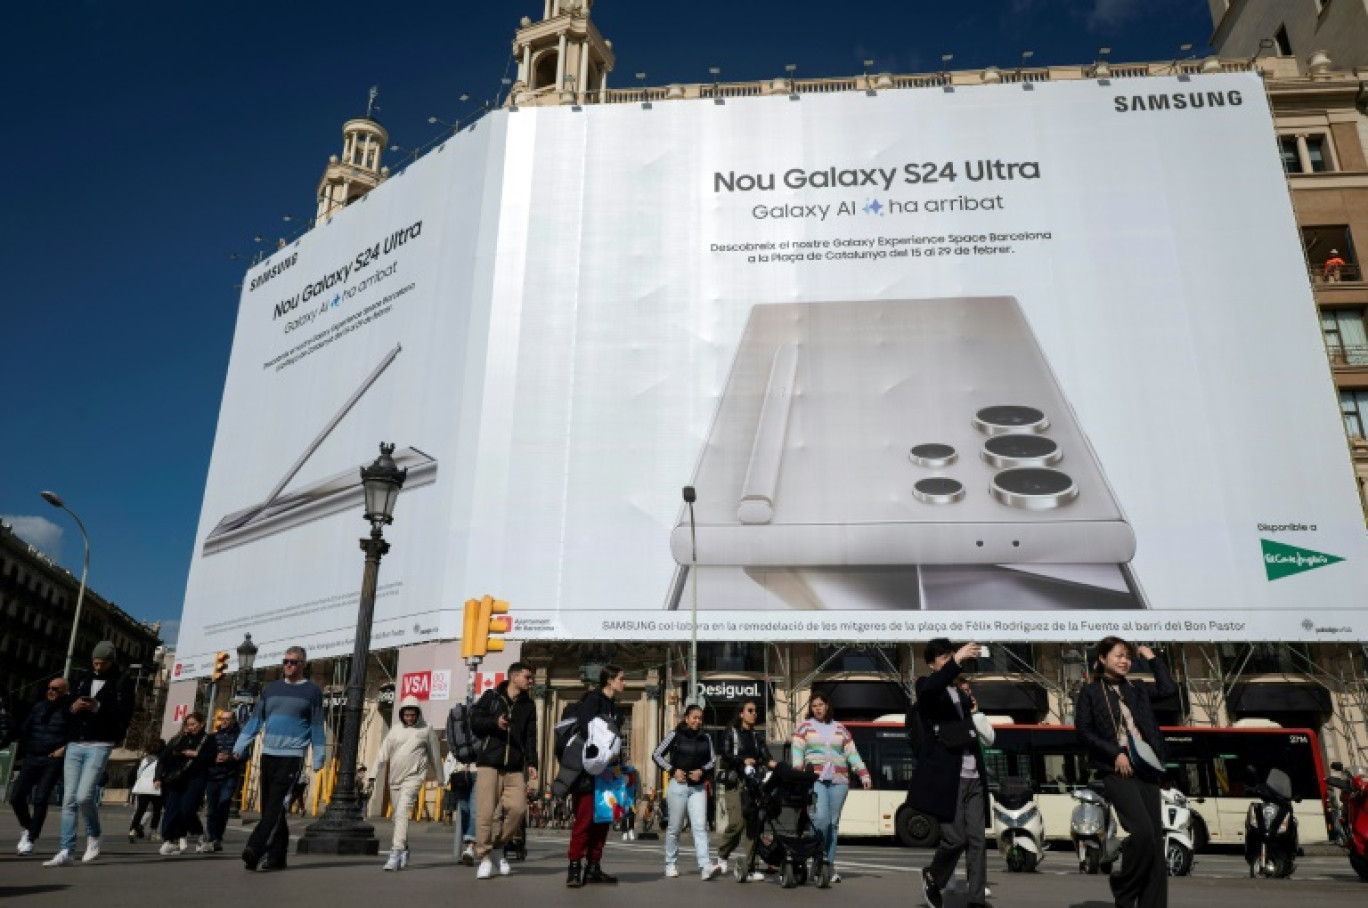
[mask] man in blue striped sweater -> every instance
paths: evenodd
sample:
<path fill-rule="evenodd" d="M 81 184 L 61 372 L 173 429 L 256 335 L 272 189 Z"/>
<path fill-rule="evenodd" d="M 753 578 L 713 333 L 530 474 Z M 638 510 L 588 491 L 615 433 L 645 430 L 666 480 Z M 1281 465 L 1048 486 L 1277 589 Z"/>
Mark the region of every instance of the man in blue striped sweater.
<path fill-rule="evenodd" d="M 233 752 L 240 758 L 251 745 L 259 732 L 263 732 L 259 775 L 261 817 L 241 854 L 247 870 L 272 870 L 285 868 L 289 841 L 286 807 L 293 783 L 300 773 L 307 750 L 312 746 L 314 772 L 322 770 L 325 757 L 325 733 L 322 692 L 318 685 L 304 678 L 306 652 L 301 646 L 287 648 L 282 660 L 283 677 L 266 686 L 256 704 L 250 719 L 238 738 Z"/>

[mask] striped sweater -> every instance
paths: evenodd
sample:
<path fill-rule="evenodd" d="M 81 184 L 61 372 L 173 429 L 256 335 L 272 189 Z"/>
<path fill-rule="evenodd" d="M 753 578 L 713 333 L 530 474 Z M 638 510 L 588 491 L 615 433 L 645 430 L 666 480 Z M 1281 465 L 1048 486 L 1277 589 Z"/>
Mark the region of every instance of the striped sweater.
<path fill-rule="evenodd" d="M 309 680 L 294 684 L 281 679 L 272 682 L 266 686 L 256 704 L 250 719 L 239 736 L 233 751 L 239 755 L 244 754 L 258 733 L 262 731 L 262 754 L 276 756 L 302 757 L 312 744 L 314 771 L 323 769 L 325 754 L 325 731 L 321 688 Z"/>
<path fill-rule="evenodd" d="M 850 773 L 852 769 L 864 780 L 870 779 L 869 773 L 856 748 L 852 737 L 846 728 L 839 723 L 819 723 L 809 718 L 797 727 L 791 742 L 791 764 L 796 768 L 807 768 L 823 776 L 829 763 L 832 771 L 830 781 L 834 784 L 850 785 Z"/>

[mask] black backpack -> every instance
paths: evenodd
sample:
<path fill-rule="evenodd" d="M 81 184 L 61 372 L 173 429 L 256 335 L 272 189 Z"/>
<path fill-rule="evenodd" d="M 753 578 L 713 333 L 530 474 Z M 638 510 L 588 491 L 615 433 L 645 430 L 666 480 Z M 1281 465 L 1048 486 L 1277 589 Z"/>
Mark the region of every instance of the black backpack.
<path fill-rule="evenodd" d="M 448 749 L 459 763 L 475 763 L 478 751 L 478 742 L 470 723 L 471 706 L 464 703 L 457 703 L 449 712 L 446 728 Z"/>

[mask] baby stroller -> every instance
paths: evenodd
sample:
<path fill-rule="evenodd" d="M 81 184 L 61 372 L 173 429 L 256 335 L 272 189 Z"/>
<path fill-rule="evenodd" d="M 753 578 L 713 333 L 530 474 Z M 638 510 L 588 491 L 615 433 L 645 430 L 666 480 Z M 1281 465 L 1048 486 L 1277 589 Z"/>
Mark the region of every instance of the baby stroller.
<path fill-rule="evenodd" d="M 741 780 L 743 811 L 750 843 L 745 860 L 737 862 L 734 873 L 737 882 L 744 882 L 760 863 L 779 867 L 781 886 L 788 888 L 803 885 L 811 878 L 822 889 L 831 885 L 831 866 L 825 862 L 825 846 L 812 821 L 817 774 L 779 763 L 763 778 L 758 772 L 744 773 Z"/>

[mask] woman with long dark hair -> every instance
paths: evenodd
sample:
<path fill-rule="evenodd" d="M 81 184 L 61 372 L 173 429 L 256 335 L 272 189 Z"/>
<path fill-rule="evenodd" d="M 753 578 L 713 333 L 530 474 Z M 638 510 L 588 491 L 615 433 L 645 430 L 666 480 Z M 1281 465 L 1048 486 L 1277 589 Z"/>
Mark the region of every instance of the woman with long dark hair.
<path fill-rule="evenodd" d="M 829 700 L 824 694 L 814 692 L 809 701 L 808 717 L 794 732 L 791 744 L 791 764 L 794 768 L 811 770 L 819 775 L 814 790 L 816 798 L 813 822 L 826 847 L 826 861 L 832 867 L 831 882 L 841 881 L 835 865 L 839 820 L 849 790 L 851 772 L 859 775 L 863 788 L 870 789 L 872 780 L 849 731 L 835 719 Z"/>
<path fill-rule="evenodd" d="M 720 791 L 727 815 L 727 822 L 718 847 L 719 866 L 722 873 L 728 872 L 728 859 L 741 843 L 745 834 L 748 850 L 753 844 L 745 818 L 744 788 L 741 783 L 742 776 L 776 766 L 764 736 L 756 727 L 759 716 L 759 703 L 753 699 L 747 699 L 742 704 L 738 715 L 721 736 L 719 762 L 720 769 L 714 776 L 715 785 Z M 749 878 L 756 882 L 764 879 L 764 873 L 755 869 Z"/>
<path fill-rule="evenodd" d="M 1146 646 L 1135 647 L 1119 637 L 1108 636 L 1095 646 L 1094 680 L 1080 689 L 1075 706 L 1075 725 L 1080 742 L 1087 748 L 1090 767 L 1101 778 L 1107 797 L 1129 835 L 1123 846 L 1122 871 L 1108 877 L 1117 908 L 1165 908 L 1167 904 L 1167 869 L 1165 861 L 1159 783 L 1163 774 L 1165 747 L 1150 701 L 1170 697 L 1177 691 L 1164 658 Z M 1153 689 L 1129 681 L 1128 677 L 1136 652 L 1148 661 L 1156 682 Z"/>
<path fill-rule="evenodd" d="M 162 834 L 164 841 L 160 851 L 161 855 L 176 855 L 189 850 L 188 835 L 197 835 L 204 846 L 204 827 L 198 815 L 198 806 L 204 797 L 209 771 L 217 756 L 216 738 L 206 729 L 204 713 L 192 712 L 184 719 L 180 732 L 168 742 L 157 764 L 155 780 L 165 800 Z"/>
<path fill-rule="evenodd" d="M 706 784 L 712 773 L 715 757 L 711 738 L 702 728 L 704 711 L 697 704 L 686 707 L 683 721 L 664 738 L 653 754 L 653 761 L 669 778 L 666 796 L 669 819 L 665 843 L 665 877 L 678 878 L 677 862 L 679 837 L 686 817 L 690 822 L 697 860 L 703 880 L 711 880 L 719 874 L 721 867 L 710 859 L 708 837 Z"/>
<path fill-rule="evenodd" d="M 600 861 L 612 822 L 595 822 L 595 801 L 594 778 L 588 772 L 581 772 L 571 787 L 573 802 L 574 820 L 568 852 L 567 886 L 573 888 L 588 884 L 616 884 L 618 879 L 603 872 Z M 576 731 L 580 741 L 588 742 L 591 737 L 591 727 L 595 719 L 602 719 L 616 733 L 620 733 L 621 723 L 615 700 L 625 686 L 625 673 L 619 666 L 608 664 L 601 669 L 597 688 L 586 693 L 575 709 Z"/>

